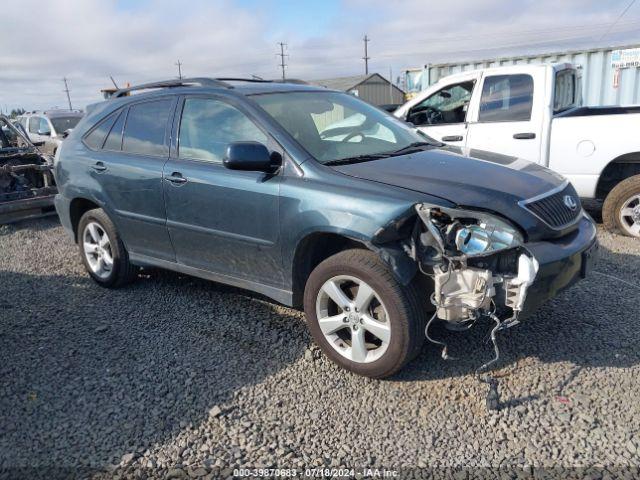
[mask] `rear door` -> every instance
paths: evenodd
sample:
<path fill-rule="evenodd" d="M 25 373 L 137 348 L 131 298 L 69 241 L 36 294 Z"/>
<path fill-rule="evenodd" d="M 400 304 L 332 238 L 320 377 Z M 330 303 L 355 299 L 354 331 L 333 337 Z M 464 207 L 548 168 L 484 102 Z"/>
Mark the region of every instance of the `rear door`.
<path fill-rule="evenodd" d="M 85 137 L 85 145 L 97 150 L 91 157 L 91 163 L 87 167 L 101 190 L 100 194 L 106 207 L 113 216 L 129 252 L 133 255 L 142 255 L 171 261 L 175 258 L 165 223 L 166 222 L 162 183 L 163 167 L 168 158 L 170 123 L 178 96 L 167 96 L 130 104 L 108 118 Z M 99 133 L 102 127 L 110 130 L 103 142 L 99 134 L 95 140 L 93 132 Z"/>
<path fill-rule="evenodd" d="M 281 285 L 281 254 L 279 244 L 279 206 L 280 174 L 230 170 L 224 167 L 222 161 L 228 144 L 235 141 L 256 141 L 264 144 L 272 151 L 283 153 L 280 148 L 258 124 L 244 107 L 235 100 L 216 96 L 185 96 L 179 107 L 181 115 L 177 116 L 173 136 L 177 141 L 164 170 L 164 186 L 167 214 L 167 224 L 179 263 L 192 267 L 230 276 L 275 285 Z"/>
<path fill-rule="evenodd" d="M 544 105 L 544 73 L 543 68 L 531 73 L 491 74 L 483 76 L 479 101 L 473 103 L 479 106 L 471 113 L 468 131 L 467 147 L 519 157 L 538 163 L 541 158 L 541 143 L 544 108 L 534 108 L 534 105 Z"/>

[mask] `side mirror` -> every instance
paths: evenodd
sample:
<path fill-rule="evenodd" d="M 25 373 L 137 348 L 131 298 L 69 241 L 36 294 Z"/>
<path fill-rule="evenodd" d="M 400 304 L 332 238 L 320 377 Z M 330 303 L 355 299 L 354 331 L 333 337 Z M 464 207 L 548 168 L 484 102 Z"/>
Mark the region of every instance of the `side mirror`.
<path fill-rule="evenodd" d="M 49 130 L 38 130 L 38 135 L 45 136 L 51 136 L 51 131 Z"/>
<path fill-rule="evenodd" d="M 243 142 L 234 142 L 229 144 L 227 148 L 223 163 L 225 167 L 232 170 L 251 171 L 259 171 L 268 173 L 272 173 L 281 165 L 281 158 L 273 158 L 266 146 L 258 142 L 247 141 Z"/>

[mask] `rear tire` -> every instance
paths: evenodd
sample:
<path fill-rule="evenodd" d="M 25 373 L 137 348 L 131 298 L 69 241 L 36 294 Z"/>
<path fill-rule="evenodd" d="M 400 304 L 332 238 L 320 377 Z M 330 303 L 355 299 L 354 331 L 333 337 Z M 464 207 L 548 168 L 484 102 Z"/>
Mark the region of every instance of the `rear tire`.
<path fill-rule="evenodd" d="M 137 276 L 139 268 L 131 264 L 127 252 L 114 224 L 103 209 L 94 209 L 86 212 L 81 218 L 78 225 L 77 241 L 83 263 L 87 271 L 94 281 L 103 287 L 116 288 L 132 282 Z"/>
<path fill-rule="evenodd" d="M 635 175 L 624 180 L 614 187 L 605 199 L 602 212 L 603 222 L 605 226 L 608 230 L 628 236 L 636 237 L 640 237 L 640 175 Z"/>
<path fill-rule="evenodd" d="M 423 344 L 426 319 L 425 309 L 415 282 L 403 287 L 396 279 L 388 266 L 374 253 L 367 250 L 354 249 L 341 252 L 323 261 L 312 272 L 305 287 L 304 308 L 310 331 L 316 342 L 328 357 L 343 368 L 360 375 L 375 378 L 384 378 L 396 373 L 419 353 Z M 343 305 L 339 307 L 336 297 Z"/>

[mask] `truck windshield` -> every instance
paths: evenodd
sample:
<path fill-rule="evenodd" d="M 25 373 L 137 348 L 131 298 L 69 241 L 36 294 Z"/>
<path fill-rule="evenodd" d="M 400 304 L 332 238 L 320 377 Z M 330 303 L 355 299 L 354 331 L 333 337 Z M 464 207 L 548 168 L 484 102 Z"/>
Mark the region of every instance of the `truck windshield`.
<path fill-rule="evenodd" d="M 55 130 L 59 134 L 65 132 L 66 130 L 74 128 L 80 121 L 81 117 L 75 116 L 68 117 L 61 117 L 51 118 L 51 122 Z"/>
<path fill-rule="evenodd" d="M 440 145 L 436 141 L 416 132 L 406 124 L 386 113 L 350 95 L 337 92 L 304 92 L 278 93 L 256 95 L 251 97 L 306 150 L 317 160 L 322 163 L 334 163 L 351 159 L 362 161 L 390 155 L 396 152 L 407 153 L 407 149 L 418 148 L 423 145 Z"/>

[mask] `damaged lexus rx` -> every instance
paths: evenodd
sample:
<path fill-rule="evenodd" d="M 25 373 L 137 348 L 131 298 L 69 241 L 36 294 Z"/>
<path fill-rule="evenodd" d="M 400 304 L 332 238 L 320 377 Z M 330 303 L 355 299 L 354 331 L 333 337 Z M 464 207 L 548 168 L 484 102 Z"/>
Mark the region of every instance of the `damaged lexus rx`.
<path fill-rule="evenodd" d="M 419 352 L 433 322 L 440 321 L 453 330 L 468 329 L 481 319 L 493 322 L 495 332 L 525 320 L 540 304 L 587 275 L 597 249 L 595 225 L 582 208 L 574 187 L 558 174 L 536 164 L 514 158 L 445 146 L 414 131 L 410 126 L 349 94 L 301 84 L 233 79 L 184 79 L 136 86 L 116 92 L 110 100 L 93 106 L 61 147 L 55 169 L 59 190 L 55 206 L 90 276 L 103 287 L 119 287 L 135 279 L 140 267 L 159 267 L 251 290 L 288 306 L 304 309 L 311 334 L 324 353 L 339 365 L 358 374 L 379 378 L 394 374 Z"/>

